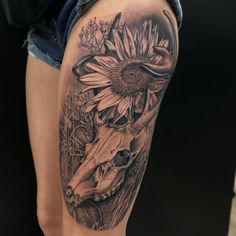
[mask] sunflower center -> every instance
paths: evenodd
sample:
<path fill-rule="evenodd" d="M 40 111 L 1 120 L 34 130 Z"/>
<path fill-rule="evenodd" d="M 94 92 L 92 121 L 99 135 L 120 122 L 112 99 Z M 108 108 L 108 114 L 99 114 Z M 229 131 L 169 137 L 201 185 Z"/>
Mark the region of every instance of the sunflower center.
<path fill-rule="evenodd" d="M 152 78 L 151 77 L 151 76 L 144 71 L 140 65 L 140 63 L 131 63 L 122 67 L 122 68 L 114 78 L 113 77 L 112 84 L 112 89 L 114 92 L 119 94 L 123 96 L 128 95 L 134 94 L 141 91 L 144 91 L 147 87 Z"/>

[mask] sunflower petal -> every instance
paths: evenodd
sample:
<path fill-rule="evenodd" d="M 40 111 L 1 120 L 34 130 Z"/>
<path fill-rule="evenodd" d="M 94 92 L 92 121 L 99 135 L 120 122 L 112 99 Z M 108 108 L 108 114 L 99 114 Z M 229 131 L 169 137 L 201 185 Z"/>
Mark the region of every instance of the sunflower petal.
<path fill-rule="evenodd" d="M 87 104 L 93 104 L 100 101 L 101 100 L 106 97 L 112 94 L 113 94 L 113 92 L 110 86 L 109 87 L 104 89 L 90 100 Z"/>
<path fill-rule="evenodd" d="M 106 76 L 109 77 L 111 76 L 111 71 L 110 71 L 106 68 L 103 66 L 96 64 L 92 62 L 90 62 L 86 64 L 86 68 L 87 67 L 90 69 L 94 70 L 94 71 Z"/>
<path fill-rule="evenodd" d="M 118 111 L 115 116 L 114 119 L 114 123 L 116 123 L 123 117 L 124 117 L 128 120 L 129 111 L 131 107 L 132 103 L 132 97 L 130 96 L 126 96 L 119 104 L 117 110 Z"/>
<path fill-rule="evenodd" d="M 127 115 L 128 123 L 131 123 L 132 122 L 134 117 L 133 116 L 133 111 L 132 106 L 130 106 L 127 111 L 128 114 Z"/>
<path fill-rule="evenodd" d="M 151 34 L 149 34 L 149 45 L 147 51 L 147 56 L 149 56 L 149 57 L 153 55 L 153 48 L 154 46 L 158 46 L 158 37 L 157 26 L 155 25 L 151 30 L 150 28 Z"/>
<path fill-rule="evenodd" d="M 113 29 L 113 36 L 115 44 L 117 54 L 120 60 L 123 61 L 128 58 L 126 56 L 125 54 L 124 47 L 122 41 L 120 37 L 119 32 L 117 29 Z"/>
<path fill-rule="evenodd" d="M 147 30 L 147 38 L 148 40 L 151 36 L 152 30 L 152 21 L 150 20 L 148 21 Z"/>
<path fill-rule="evenodd" d="M 154 93 L 160 92 L 164 87 L 167 82 L 167 80 L 163 79 L 157 79 L 156 81 L 149 83 L 148 87 L 151 92 Z"/>
<path fill-rule="evenodd" d="M 152 20 L 148 21 L 147 25 L 146 34 L 147 48 L 146 50 L 147 56 L 151 56 L 149 55 L 151 54 L 153 50 L 152 45 L 153 45 L 152 32 L 152 21 L 150 21 Z"/>
<path fill-rule="evenodd" d="M 139 93 L 134 100 L 134 111 L 137 113 L 141 113 L 143 111 L 145 103 L 145 95 L 143 93 Z"/>
<path fill-rule="evenodd" d="M 149 45 L 147 51 L 147 56 L 149 57 L 153 55 L 153 50 L 154 42 L 154 38 L 151 36 L 149 40 Z"/>
<path fill-rule="evenodd" d="M 111 94 L 107 96 L 102 99 L 99 103 L 97 109 L 98 107 L 98 111 L 101 111 L 113 106 L 117 105 L 122 99 L 123 98 L 118 95 L 112 94 Z"/>
<path fill-rule="evenodd" d="M 106 40 L 105 43 L 106 47 L 111 51 L 116 51 L 115 45 L 109 40 Z"/>
<path fill-rule="evenodd" d="M 99 73 L 92 73 L 84 75 L 80 77 L 79 76 L 79 81 L 84 84 L 90 86 L 97 86 L 110 84 L 110 79 L 104 75 Z"/>
<path fill-rule="evenodd" d="M 149 100 L 149 104 L 151 108 L 152 108 L 157 105 L 158 100 L 156 95 L 152 93 L 150 93 Z"/>
<path fill-rule="evenodd" d="M 163 47 L 160 45 L 164 45 L 163 44 L 164 39 L 162 38 L 158 45 L 158 46 Z"/>
<path fill-rule="evenodd" d="M 158 32 L 159 30 L 157 25 L 155 25 L 153 29 L 153 36 L 155 41 L 154 42 L 154 46 L 158 46 L 159 34 Z"/>
<path fill-rule="evenodd" d="M 151 63 L 154 64 L 159 65 L 157 64 L 161 63 L 162 59 L 163 59 L 160 55 L 156 55 L 151 58 Z"/>
<path fill-rule="evenodd" d="M 169 40 L 164 40 L 163 47 L 168 48 L 169 42 Z"/>
<path fill-rule="evenodd" d="M 85 87 L 87 88 L 82 89 L 80 93 L 83 93 L 93 89 L 107 87 L 105 86 L 110 86 L 110 84 L 103 84 L 105 85 L 100 85 Z"/>
<path fill-rule="evenodd" d="M 119 114 L 122 115 L 124 115 L 127 110 L 131 104 L 131 100 L 132 101 L 130 96 L 125 96 L 127 97 L 124 97 L 121 101 L 118 106 L 118 110 L 117 108 Z"/>
<path fill-rule="evenodd" d="M 90 112 L 95 108 L 97 104 L 89 105 L 86 104 L 86 109 L 85 110 L 86 112 Z"/>
<path fill-rule="evenodd" d="M 163 38 L 159 44 L 160 47 L 168 48 L 169 42 L 170 41 L 166 39 L 164 40 Z"/>
<path fill-rule="evenodd" d="M 126 24 L 125 23 L 123 30 L 123 39 L 124 47 L 126 52 L 129 57 L 135 57 L 136 55 L 136 48 L 133 35 L 132 34 L 130 30 Z"/>
<path fill-rule="evenodd" d="M 148 23 L 149 22 L 145 21 L 142 27 L 141 33 L 141 37 L 140 41 L 141 40 L 140 44 L 141 48 L 140 52 L 142 55 L 146 55 L 147 45 L 148 47 L 147 36 L 147 27 Z"/>
<path fill-rule="evenodd" d="M 116 108 L 118 107 L 114 106 L 112 107 L 111 107 L 108 109 L 107 110 L 106 116 L 107 120 L 114 119 L 116 112 Z"/>
<path fill-rule="evenodd" d="M 92 110 L 97 104 L 100 101 L 106 97 L 111 95 L 112 93 L 113 95 L 112 89 L 109 87 L 102 90 L 102 91 L 95 96 L 89 101 L 86 104 L 86 112 L 88 112 Z"/>
<path fill-rule="evenodd" d="M 113 57 L 109 56 L 95 56 L 94 58 L 101 66 L 105 67 L 109 70 L 110 70 L 117 66 L 118 65 L 118 61 Z"/>
<path fill-rule="evenodd" d="M 133 32 L 134 37 L 134 41 L 136 49 L 136 55 L 140 55 L 139 49 L 140 51 L 139 46 L 139 34 L 140 34 L 138 30 L 135 28 Z"/>

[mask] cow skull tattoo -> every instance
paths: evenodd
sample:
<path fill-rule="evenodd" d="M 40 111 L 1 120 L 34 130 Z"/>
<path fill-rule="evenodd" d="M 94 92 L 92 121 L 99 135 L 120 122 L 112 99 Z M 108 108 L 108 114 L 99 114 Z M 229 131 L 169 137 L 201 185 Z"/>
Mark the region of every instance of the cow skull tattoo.
<path fill-rule="evenodd" d="M 158 113 L 163 95 L 175 66 L 176 58 L 176 51 L 174 25 L 170 15 L 167 11 L 162 11 L 168 21 L 170 26 L 169 38 L 164 38 L 155 19 L 151 17 L 138 25 L 129 25 L 122 21 L 122 13 L 118 14 L 112 22 L 96 22 L 96 18 L 81 30 L 79 46 L 91 52 L 76 63 L 72 70 L 74 76 L 77 80 L 69 90 L 62 109 L 60 123 L 60 147 L 62 183 L 67 206 L 72 216 L 79 222 L 95 230 L 106 230 L 115 227 L 123 218 L 136 195 L 145 170 L 156 117 Z"/>

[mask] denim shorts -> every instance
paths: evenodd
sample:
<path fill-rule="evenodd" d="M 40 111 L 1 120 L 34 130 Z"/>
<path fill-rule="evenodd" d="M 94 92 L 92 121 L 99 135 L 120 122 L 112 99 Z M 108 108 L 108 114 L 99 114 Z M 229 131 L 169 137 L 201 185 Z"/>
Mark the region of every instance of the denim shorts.
<path fill-rule="evenodd" d="M 31 29 L 28 34 L 27 43 L 27 47 L 29 54 L 38 58 L 50 65 L 56 68 L 60 68 L 64 54 L 68 37 L 73 27 L 77 21 L 87 9 L 88 9 L 99 0 L 61 0 L 55 3 L 47 12 L 42 19 L 32 25 Z M 180 28 L 182 21 L 182 9 L 179 0 L 168 0 L 175 14 L 177 19 L 178 25 Z"/>

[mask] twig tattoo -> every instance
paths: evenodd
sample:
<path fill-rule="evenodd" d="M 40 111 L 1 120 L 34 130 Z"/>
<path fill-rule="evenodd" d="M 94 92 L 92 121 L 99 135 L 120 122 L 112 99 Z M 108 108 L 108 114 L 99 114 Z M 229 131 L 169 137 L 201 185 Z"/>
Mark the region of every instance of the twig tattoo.
<path fill-rule="evenodd" d="M 156 117 L 158 113 L 163 95 L 175 66 L 176 58 L 175 31 L 172 19 L 167 11 L 162 11 L 170 26 L 169 36 L 162 36 L 157 17 L 151 16 L 138 24 L 129 24 L 125 22 L 121 22 L 122 14 L 118 13 L 112 22 L 101 21 L 97 23 L 97 18 L 92 19 L 89 24 L 83 27 L 79 35 L 80 40 L 79 47 L 87 49 L 89 53 L 75 64 L 72 71 L 77 81 L 74 87 L 70 88 L 62 108 L 60 120 L 60 155 L 62 183 L 67 206 L 71 215 L 80 223 L 95 230 L 105 230 L 113 228 L 122 221 L 136 195 L 146 167 Z"/>

